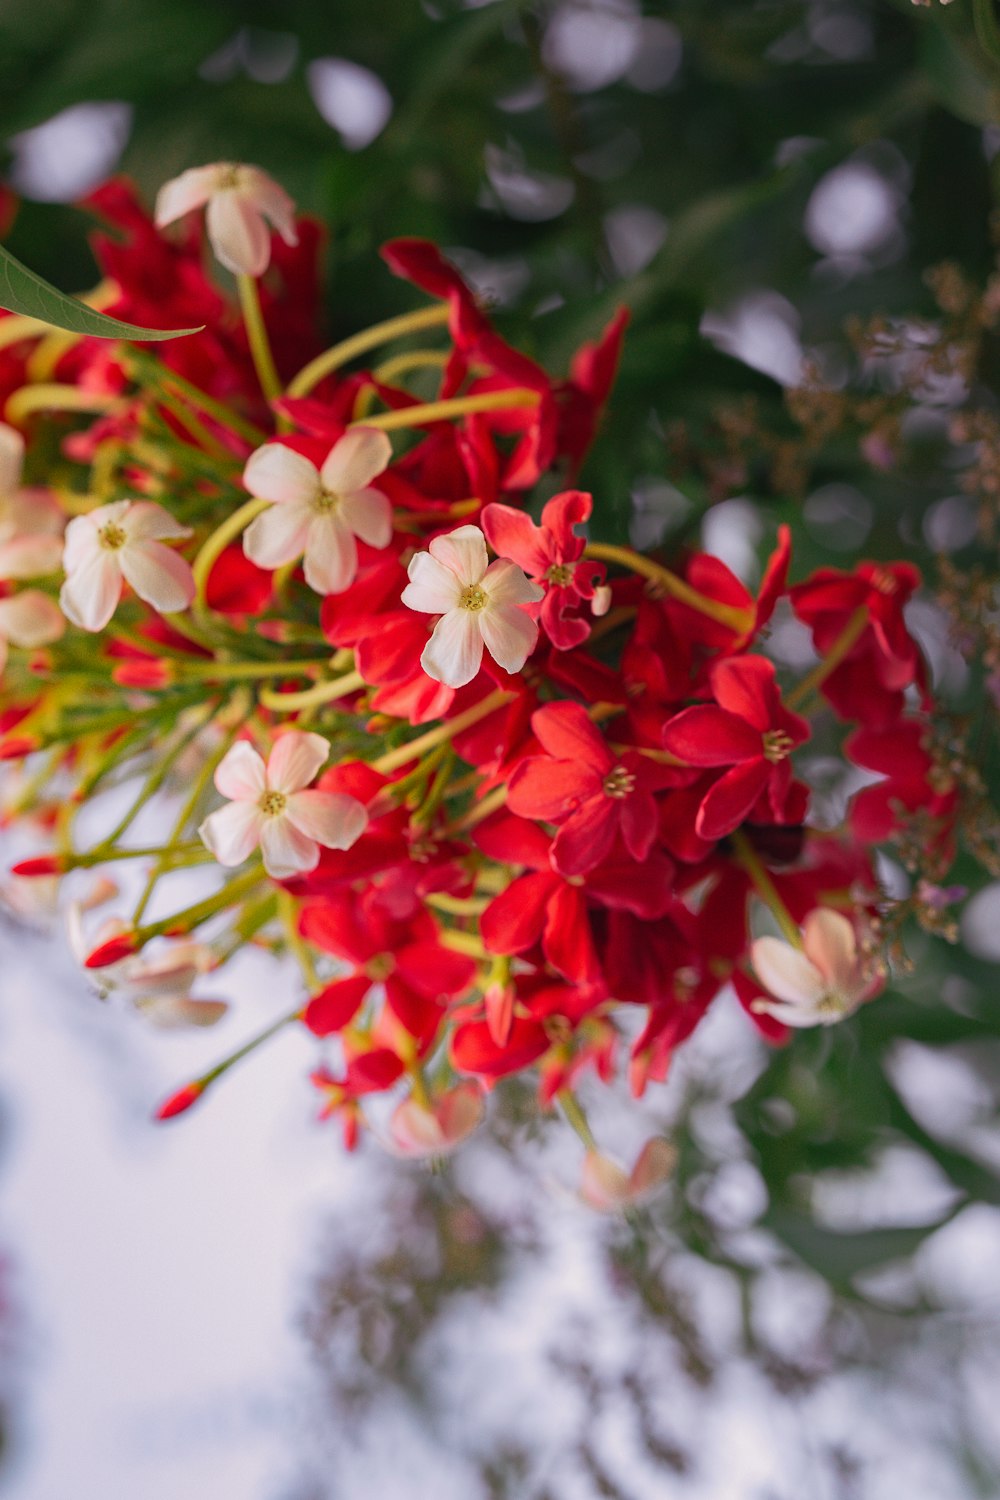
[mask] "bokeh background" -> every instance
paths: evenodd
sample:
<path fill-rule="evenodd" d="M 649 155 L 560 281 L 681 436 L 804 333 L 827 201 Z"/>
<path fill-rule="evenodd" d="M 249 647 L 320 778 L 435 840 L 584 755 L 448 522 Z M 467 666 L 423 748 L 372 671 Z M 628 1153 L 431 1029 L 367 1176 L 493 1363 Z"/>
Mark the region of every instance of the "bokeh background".
<path fill-rule="evenodd" d="M 614 1091 L 587 1099 L 601 1140 L 625 1159 L 654 1128 L 675 1136 L 681 1158 L 674 1188 L 633 1223 L 600 1220 L 578 1202 L 579 1145 L 515 1089 L 493 1099 L 489 1127 L 439 1173 L 396 1164 L 370 1146 L 352 1160 L 311 1116 L 308 1041 L 286 1034 L 174 1128 L 151 1126 L 150 1103 L 282 1009 L 283 973 L 256 955 L 225 974 L 233 1009 L 212 1037 L 157 1034 L 94 997 L 68 957 L 58 922 L 8 883 L 0 892 L 0 1490 L 18 1499 L 392 1500 L 432 1493 L 444 1500 L 688 1500 L 962 1500 L 999 1494 L 1000 1095 L 1000 891 L 970 859 L 959 873 L 972 893 L 956 944 L 917 930 L 906 936 L 913 972 L 844 1027 L 769 1052 L 725 998 L 661 1087 L 638 1105 Z M 795 526 L 796 571 L 878 555 L 998 567 L 942 429 L 969 386 L 945 380 L 907 395 L 920 462 L 874 465 L 855 434 L 807 444 L 784 393 L 818 369 L 831 389 L 849 389 L 851 318 L 935 316 L 926 270 L 947 258 L 976 283 L 992 270 L 1000 77 L 975 42 L 967 0 L 916 7 L 907 0 L 261 0 L 0 0 L 1 172 L 22 201 L 6 241 L 17 256 L 68 291 L 96 280 L 78 200 L 111 172 L 127 171 L 148 195 L 182 168 L 224 158 L 258 162 L 329 228 L 324 256 L 330 341 L 413 303 L 376 258 L 379 243 L 398 233 L 434 237 L 490 301 L 506 335 L 557 372 L 623 301 L 634 311 L 619 384 L 582 483 L 594 490 L 597 534 L 646 546 L 696 540 L 752 581 L 781 520 Z M 983 684 L 930 596 L 914 612 L 946 704 L 975 715 Z M 819 759 L 825 817 L 835 817 L 850 789 Z M 779 620 L 772 649 L 791 663 L 802 645 Z M 977 400 L 990 403 L 990 341 L 976 372 Z M 996 735 L 986 731 L 980 761 L 995 786 Z M 905 892 L 906 871 L 886 860 L 887 885 Z"/>

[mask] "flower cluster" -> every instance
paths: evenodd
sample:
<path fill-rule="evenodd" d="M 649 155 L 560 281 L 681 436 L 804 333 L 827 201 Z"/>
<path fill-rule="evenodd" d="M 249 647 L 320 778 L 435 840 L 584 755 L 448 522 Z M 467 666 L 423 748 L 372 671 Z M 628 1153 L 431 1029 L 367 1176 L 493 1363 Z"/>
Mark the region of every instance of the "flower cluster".
<path fill-rule="evenodd" d="M 91 975 L 165 1024 L 211 1024 L 226 1007 L 190 991 L 249 942 L 292 954 L 302 974 L 283 1019 L 320 1039 L 314 1085 L 351 1146 L 366 1125 L 404 1155 L 441 1154 L 473 1131 L 497 1079 L 531 1071 L 544 1105 L 559 1103 L 586 1143 L 585 1197 L 608 1208 L 647 1194 L 670 1169 L 670 1148 L 651 1144 L 630 1173 L 600 1155 L 574 1092 L 581 1077 L 627 1071 L 634 1092 L 666 1076 L 673 1055 L 720 997 L 734 995 L 767 1039 L 840 1020 L 877 993 L 886 979 L 872 850 L 910 809 L 924 809 L 940 848 L 953 853 L 955 797 L 927 745 L 930 684 L 904 610 L 921 580 L 905 562 L 823 570 L 790 585 L 791 535 L 783 526 L 756 597 L 716 557 L 690 552 L 667 563 L 600 540 L 601 498 L 574 487 L 612 386 L 628 316 L 621 312 L 558 380 L 502 339 L 454 267 L 427 241 L 397 240 L 382 250 L 388 268 L 430 296 L 427 305 L 323 350 L 317 337 L 317 226 L 297 220 L 283 192 L 254 168 L 219 166 L 190 172 L 161 191 L 155 223 L 123 182 L 108 184 L 91 202 L 117 233 L 97 239 L 106 310 L 131 321 L 205 325 L 200 334 L 148 350 L 52 335 L 25 319 L 0 317 L 0 653 L 0 756 L 7 764 L 5 823 L 36 841 L 11 878 L 70 877 L 74 947 Z M 855 795 L 841 830 L 813 825 L 802 749 L 841 724 L 845 760 L 880 777 Z M 811 631 L 816 664 L 790 683 L 766 651 L 777 609 Z M 162 877 L 204 866 L 225 869 L 210 895 L 151 920 Z M 124 784 L 132 803 L 99 843 L 82 841 L 79 809 Z M 251 1048 L 243 1046 L 162 1105 L 162 1118 L 181 1113 Z M 198 210 L 205 204 L 208 241 L 238 281 L 240 313 L 210 273 Z M 389 358 L 386 345 L 423 329 L 448 342 Z M 126 860 L 146 874 L 130 913 L 114 872 Z M 89 911 L 109 901 L 120 908 L 95 931 Z M 163 841 L 141 840 L 159 808 Z"/>

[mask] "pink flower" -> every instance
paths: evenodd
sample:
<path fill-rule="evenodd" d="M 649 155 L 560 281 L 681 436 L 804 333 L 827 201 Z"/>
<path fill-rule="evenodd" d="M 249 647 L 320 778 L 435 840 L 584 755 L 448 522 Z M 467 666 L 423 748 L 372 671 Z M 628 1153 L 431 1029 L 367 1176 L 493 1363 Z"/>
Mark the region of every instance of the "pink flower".
<path fill-rule="evenodd" d="M 260 845 L 266 872 L 278 880 L 313 870 L 320 860 L 320 846 L 343 850 L 351 847 L 367 826 L 367 813 L 361 803 L 349 795 L 307 789 L 329 756 L 331 746 L 323 736 L 295 730 L 284 734 L 275 744 L 266 763 L 247 741 L 236 742 L 223 759 L 215 772 L 215 787 L 230 803 L 209 816 L 199 829 L 202 839 L 221 864 L 232 867 L 241 864 Z"/>
<path fill-rule="evenodd" d="M 802 950 L 772 935 L 759 938 L 751 944 L 751 963 L 759 981 L 776 999 L 758 999 L 752 1003 L 751 1010 L 769 1014 L 789 1027 L 804 1028 L 817 1025 L 830 1026 L 847 1017 L 882 987 L 883 975 L 879 968 L 859 954 L 855 927 L 844 914 L 824 907 L 810 911 L 802 927 Z"/>
<path fill-rule="evenodd" d="M 33 649 L 53 642 L 64 633 L 65 623 L 59 610 L 52 600 L 39 591 L 29 589 L 5 598 L 0 598 L 0 673 L 6 664 L 9 643 L 27 649 Z"/>
<path fill-rule="evenodd" d="M 24 579 L 56 572 L 60 567 L 62 556 L 62 532 L 66 520 L 54 495 L 43 488 L 23 489 L 21 485 L 25 442 L 18 430 L 0 422 L 0 579 Z"/>
<path fill-rule="evenodd" d="M 541 601 L 544 590 L 529 582 L 521 568 L 505 558 L 488 565 L 485 537 L 478 527 L 468 524 L 430 542 L 428 551 L 415 554 L 408 567 L 409 582 L 401 596 L 403 604 L 417 611 L 441 615 L 421 656 L 421 665 L 428 676 L 453 688 L 464 686 L 478 674 L 485 646 L 505 672 L 519 672 L 538 641 L 538 626 L 522 606 Z"/>
<path fill-rule="evenodd" d="M 97 508 L 88 514 L 74 518 L 67 527 L 64 558 L 66 577 L 59 599 L 64 613 L 75 625 L 92 632 L 101 631 L 112 618 L 126 581 L 138 596 L 162 614 L 176 613 L 190 605 L 196 591 L 191 566 L 162 542 L 190 537 L 190 529 L 180 525 L 161 507 L 153 502 L 124 500 Z"/>
<path fill-rule="evenodd" d="M 620 1165 L 595 1150 L 588 1151 L 584 1161 L 580 1192 L 585 1202 L 601 1212 L 617 1212 L 644 1202 L 664 1184 L 672 1172 L 676 1161 L 676 1152 L 668 1141 L 654 1136 L 642 1149 L 630 1173 L 626 1173 Z"/>
<path fill-rule="evenodd" d="M 221 163 L 190 169 L 163 185 L 156 200 L 155 221 L 160 228 L 207 204 L 206 227 L 211 246 L 220 263 L 232 273 L 260 277 L 267 268 L 270 258 L 270 223 L 288 246 L 297 244 L 293 201 L 271 177 L 253 165 Z"/>
<path fill-rule="evenodd" d="M 383 431 L 359 426 L 346 432 L 333 447 L 319 469 L 303 455 L 280 443 L 269 443 L 251 455 L 244 472 L 244 484 L 251 494 L 274 504 L 253 521 L 244 535 L 244 552 L 258 566 L 271 571 L 303 556 L 306 584 L 322 595 L 342 593 L 353 583 L 358 567 L 356 537 L 379 550 L 388 546 L 392 535 L 392 508 L 389 500 L 369 483 L 386 469 L 392 457 L 391 441 Z"/>
<path fill-rule="evenodd" d="M 428 1108 L 411 1097 L 398 1104 L 389 1122 L 390 1146 L 397 1154 L 409 1157 L 439 1157 L 450 1153 L 478 1127 L 484 1115 L 484 1101 L 482 1091 L 476 1083 L 465 1082 L 444 1093 Z"/>

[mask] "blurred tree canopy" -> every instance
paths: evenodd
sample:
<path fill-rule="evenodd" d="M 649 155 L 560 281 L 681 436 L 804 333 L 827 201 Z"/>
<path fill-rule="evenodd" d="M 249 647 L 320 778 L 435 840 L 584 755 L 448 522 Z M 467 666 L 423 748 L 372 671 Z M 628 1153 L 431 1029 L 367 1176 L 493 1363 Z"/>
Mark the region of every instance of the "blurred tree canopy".
<path fill-rule="evenodd" d="M 906 0 L 365 0 L 364 4 L 263 0 L 8 0 L 0 8 L 0 75 L 8 178 L 25 200 L 8 239 L 13 253 L 61 287 L 80 291 L 94 280 L 81 214 L 44 192 L 45 150 L 60 152 L 89 130 L 107 148 L 90 181 L 106 168 L 130 173 L 147 195 L 183 168 L 226 158 L 262 165 L 328 227 L 326 266 L 330 341 L 414 303 L 376 258 L 380 242 L 400 234 L 436 239 L 492 299 L 505 334 L 555 370 L 625 302 L 633 311 L 621 376 L 583 482 L 595 492 L 597 530 L 621 538 L 635 523 L 634 492 L 644 484 L 666 501 L 651 539 L 683 540 L 718 502 L 737 498 L 754 506 L 762 547 L 781 519 L 801 520 L 803 500 L 772 458 L 801 434 L 778 380 L 741 360 L 739 308 L 778 340 L 792 386 L 803 378 L 794 350 L 805 347 L 832 386 L 846 390 L 852 371 L 846 321 L 881 315 L 935 318 L 938 305 L 925 273 L 945 259 L 978 286 L 994 268 L 993 205 L 1000 150 L 1000 71 L 976 37 L 970 0 L 917 6 Z M 996 1125 L 999 1028 L 993 966 L 921 931 L 908 940 L 918 975 L 836 1033 L 807 1036 L 774 1056 L 736 1112 L 769 1189 L 763 1225 L 848 1296 L 872 1268 L 906 1255 L 969 1202 L 1000 1206 L 996 1156 L 945 1136 L 901 1088 L 896 1064 L 901 1045 L 946 1051 L 984 1085 L 976 1124 Z M 797 478 L 803 494 L 836 483 L 862 495 L 868 519 L 853 529 L 814 506 L 811 525 L 797 525 L 796 575 L 830 559 L 930 553 L 925 517 L 957 481 L 939 437 L 905 470 L 869 464 L 857 440 L 834 424 Z M 950 1206 L 927 1222 L 835 1230 L 813 1213 L 813 1186 L 827 1171 L 862 1170 L 891 1142 L 922 1154 L 951 1189 Z M 711 1258 L 734 1254 L 690 1201 L 678 1211 L 685 1239 Z M 977 346 L 979 396 L 988 404 L 997 352 L 991 335 Z M 983 684 L 973 671 L 954 702 L 956 713 L 974 713 Z M 696 1143 L 682 1156 L 682 1189 L 710 1165 Z M 996 737 L 984 739 L 981 764 L 996 785 Z M 961 560 L 971 568 L 981 557 L 974 527 Z M 71 109 L 59 135 L 48 122 Z"/>

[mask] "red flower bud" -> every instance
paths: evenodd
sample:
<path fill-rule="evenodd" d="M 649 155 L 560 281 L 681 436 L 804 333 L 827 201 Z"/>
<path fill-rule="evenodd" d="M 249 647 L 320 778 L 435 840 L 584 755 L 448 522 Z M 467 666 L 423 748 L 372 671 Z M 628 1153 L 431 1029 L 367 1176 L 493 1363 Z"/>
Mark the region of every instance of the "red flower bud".
<path fill-rule="evenodd" d="M 83 965 L 88 969 L 98 969 L 114 964 L 138 951 L 140 943 L 136 932 L 126 932 L 115 936 L 100 945 L 90 953 Z"/>
<path fill-rule="evenodd" d="M 30 878 L 35 877 L 45 877 L 64 873 L 68 867 L 65 856 L 55 855 L 44 855 L 23 860 L 10 867 L 13 875 Z"/>
<path fill-rule="evenodd" d="M 172 664 L 166 660 L 146 659 L 131 659 L 119 663 L 112 671 L 112 679 L 117 685 L 141 689 L 159 689 L 170 685 L 176 679 Z"/>
<path fill-rule="evenodd" d="M 28 734 L 11 734 L 0 740 L 0 761 L 19 759 L 35 752 L 40 746 L 40 742 L 35 736 Z"/>
<path fill-rule="evenodd" d="M 202 1081 L 196 1081 L 186 1085 L 168 1098 L 159 1106 L 155 1113 L 154 1118 L 158 1121 L 164 1121 L 185 1112 L 196 1103 L 203 1093 L 207 1085 Z"/>

